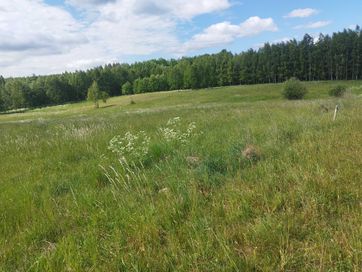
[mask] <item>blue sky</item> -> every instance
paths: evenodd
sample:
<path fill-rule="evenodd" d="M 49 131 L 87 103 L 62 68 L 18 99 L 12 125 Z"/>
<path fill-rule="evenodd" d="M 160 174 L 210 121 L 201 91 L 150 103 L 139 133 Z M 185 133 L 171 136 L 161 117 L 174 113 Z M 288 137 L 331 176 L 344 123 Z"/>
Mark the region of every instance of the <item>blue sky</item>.
<path fill-rule="evenodd" d="M 0 0 L 0 74 L 7 76 L 19 76 L 35 74 L 47 74 L 84 69 L 112 62 L 132 62 L 162 57 L 171 58 L 217 52 L 224 48 L 236 53 L 251 48 L 256 49 L 266 42 L 275 42 L 287 40 L 292 38 L 301 39 L 306 32 L 317 38 L 320 33 L 329 34 L 358 24 L 362 26 L 362 18 L 359 14 L 362 9 L 362 0 L 341 1 L 311 0 L 306 1 L 274 0 L 197 0 L 25 0 Z"/>

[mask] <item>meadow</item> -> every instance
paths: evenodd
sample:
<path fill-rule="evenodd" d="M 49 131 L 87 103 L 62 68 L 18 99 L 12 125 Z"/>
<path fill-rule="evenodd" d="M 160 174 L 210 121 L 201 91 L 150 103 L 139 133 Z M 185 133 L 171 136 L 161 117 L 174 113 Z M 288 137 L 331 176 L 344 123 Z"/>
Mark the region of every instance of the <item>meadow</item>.
<path fill-rule="evenodd" d="M 97 109 L 89 102 L 69 104 L 0 115 L 0 271 L 362 271 L 362 81 L 346 81 L 342 82 L 306 82 L 309 92 L 304 100 L 288 101 L 281 97 L 281 84 L 224 87 L 194 91 L 176 91 L 133 95 L 112 98 Z M 149 150 L 141 159 L 125 166 L 120 163 L 118 155 L 108 149 L 113 136 L 142 131 L 149 137 Z M 160 133 L 170 119 L 179 117 L 181 130 L 185 131 L 191 122 L 196 126 L 185 142 L 175 140 L 167 141 Z M 341 83 L 353 88 L 342 98 L 328 97 L 329 88 Z M 337 119 L 332 121 L 335 104 L 341 106 Z M 255 151 L 250 157 L 246 152 L 248 148 Z"/>

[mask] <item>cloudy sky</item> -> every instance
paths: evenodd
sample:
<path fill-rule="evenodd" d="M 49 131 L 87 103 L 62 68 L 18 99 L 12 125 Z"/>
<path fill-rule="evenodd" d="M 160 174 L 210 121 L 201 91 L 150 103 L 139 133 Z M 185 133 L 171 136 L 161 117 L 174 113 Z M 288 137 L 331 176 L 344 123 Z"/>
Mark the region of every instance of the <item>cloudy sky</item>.
<path fill-rule="evenodd" d="M 224 48 L 236 53 L 249 48 L 256 48 L 265 42 L 276 42 L 295 38 L 300 39 L 307 32 L 316 37 L 320 33 L 329 33 L 362 24 L 362 18 L 359 13 L 362 9 L 362 0 L 341 1 L 337 0 L 303 0 L 297 1 L 281 0 L 131 0 L 0 0 L 0 74 L 6 76 L 19 76 L 37 74 L 47 74 L 84 69 L 112 62 L 133 62 L 162 57 L 173 58 L 216 52 Z"/>

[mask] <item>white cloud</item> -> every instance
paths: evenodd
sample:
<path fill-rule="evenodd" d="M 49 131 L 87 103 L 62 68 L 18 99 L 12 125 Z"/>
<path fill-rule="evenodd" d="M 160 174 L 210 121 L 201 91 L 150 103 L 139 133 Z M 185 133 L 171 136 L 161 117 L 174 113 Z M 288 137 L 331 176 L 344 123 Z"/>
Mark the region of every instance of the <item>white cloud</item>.
<path fill-rule="evenodd" d="M 66 0 L 66 4 L 67 3 L 71 5 L 80 7 L 84 6 L 99 5 L 106 4 L 111 2 L 115 2 L 117 0 Z"/>
<path fill-rule="evenodd" d="M 309 24 L 295 26 L 294 29 L 315 29 L 324 27 L 329 25 L 333 22 L 329 21 L 316 21 L 318 22 L 307 23 Z"/>
<path fill-rule="evenodd" d="M 207 13 L 209 13 L 221 10 L 225 10 L 231 6 L 230 2 L 227 0 L 202 0 L 194 1 L 174 0 L 168 1 L 160 0 L 156 2 L 164 3 L 168 2 L 168 6 L 174 15 L 183 18 L 189 19 L 195 16 Z"/>
<path fill-rule="evenodd" d="M 47 66 L 54 65 L 47 62 L 44 56 L 60 56 L 69 54 L 76 47 L 82 46 L 89 41 L 82 31 L 85 26 L 80 22 L 74 19 L 69 13 L 62 9 L 57 7 L 47 5 L 39 0 L 13 0 L 11 1 L 0 1 L 0 57 L 1 61 L 0 70 L 0 74 L 9 75 L 17 75 L 30 74 L 34 72 L 44 72 Z M 37 71 L 37 66 L 44 68 Z"/>
<path fill-rule="evenodd" d="M 66 2 L 71 5 L 81 9 L 93 9 L 100 6 L 109 5 L 111 8 L 113 3 L 118 7 L 126 6 L 131 9 L 126 12 L 131 13 L 154 15 L 160 15 L 162 14 L 167 16 L 171 15 L 174 17 L 185 19 L 189 19 L 202 14 L 209 13 L 226 9 L 231 6 L 229 0 L 200 0 L 196 1 L 188 0 L 170 0 L 166 1 L 162 0 L 67 0 Z"/>
<path fill-rule="evenodd" d="M 256 35 L 266 31 L 277 31 L 278 29 L 272 18 L 266 18 L 264 19 L 256 16 L 250 18 L 238 25 L 234 25 L 229 22 L 224 22 L 212 25 L 207 28 L 201 33 L 194 35 L 191 40 L 185 43 L 181 51 L 190 51 L 204 48 L 213 47 L 220 45 L 226 44 L 232 42 L 237 38 Z"/>
<path fill-rule="evenodd" d="M 194 36 L 189 42 L 181 43 L 176 33 L 180 22 L 188 21 L 199 15 L 225 10 L 231 6 L 229 0 L 165 0 L 67 0 L 67 4 L 82 10 L 81 19 L 74 18 L 64 7 L 47 5 L 43 0 L 20 0 L 4 1 L 0 0 L 0 75 L 11 76 L 58 73 L 67 70 L 85 69 L 110 62 L 121 61 L 132 55 L 146 55 L 155 54 L 159 52 L 173 54 L 179 53 L 181 48 L 184 53 L 197 48 L 204 48 L 223 43 L 228 43 L 239 37 L 255 35 L 263 31 L 274 31 L 278 29 L 271 18 L 263 19 L 256 17 L 252 17 L 239 25 L 234 25 L 226 22 L 210 26 L 204 32 Z"/>
<path fill-rule="evenodd" d="M 86 37 L 80 33 L 83 26 L 65 11 L 63 9 L 46 5 L 40 1 L 34 0 L 25 1 L 23 0 L 11 0 L 13 1 L 0 2 L 0 52 L 28 51 L 35 52 L 43 51 L 56 52 L 61 52 L 67 50 L 74 45 L 82 43 L 86 41 Z"/>
<path fill-rule="evenodd" d="M 155 0 L 67 0 L 66 3 L 84 11 L 86 15 L 83 20 L 76 20 L 64 8 L 47 5 L 41 0 L 13 0 L 13 1 L 0 1 L 0 66 L 0 73 L 7 76 L 51 73 L 57 73 L 66 70 L 84 69 L 109 62 L 121 61 L 123 57 L 130 55 L 144 55 L 159 52 L 169 52 L 179 47 L 180 43 L 175 32 L 179 20 L 189 20 L 196 16 L 229 8 L 230 4 L 228 0 L 205 0 L 197 1 L 171 0 L 167 1 Z"/>
<path fill-rule="evenodd" d="M 304 9 L 297 9 L 293 10 L 288 14 L 285 16 L 283 17 L 288 18 L 304 18 L 309 17 L 315 15 L 319 13 L 319 11 L 311 8 L 306 8 Z"/>

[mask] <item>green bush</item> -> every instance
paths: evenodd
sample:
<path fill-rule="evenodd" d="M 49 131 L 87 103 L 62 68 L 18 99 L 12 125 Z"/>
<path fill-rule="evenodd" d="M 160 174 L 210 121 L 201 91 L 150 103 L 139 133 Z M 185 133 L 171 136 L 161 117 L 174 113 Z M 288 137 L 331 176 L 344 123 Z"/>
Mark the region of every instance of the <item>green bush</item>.
<path fill-rule="evenodd" d="M 291 100 L 303 99 L 307 92 L 307 90 L 305 86 L 304 86 L 302 82 L 295 78 L 291 78 L 284 83 L 284 88 L 282 93 L 284 97 L 285 98 Z"/>
<path fill-rule="evenodd" d="M 335 87 L 331 89 L 330 88 L 329 95 L 332 96 L 337 97 L 341 97 L 345 94 L 346 90 L 346 87 L 342 85 L 339 85 Z"/>

